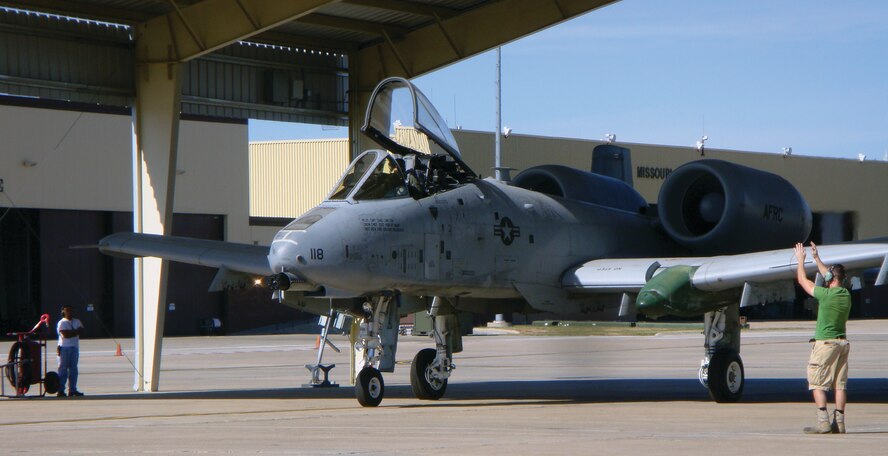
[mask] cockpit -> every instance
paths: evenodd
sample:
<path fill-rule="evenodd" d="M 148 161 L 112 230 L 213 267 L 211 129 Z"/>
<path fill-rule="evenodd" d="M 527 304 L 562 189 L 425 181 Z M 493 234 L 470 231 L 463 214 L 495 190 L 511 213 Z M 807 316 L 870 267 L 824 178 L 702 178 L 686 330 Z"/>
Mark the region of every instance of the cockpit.
<path fill-rule="evenodd" d="M 462 160 L 457 144 L 449 128 L 429 101 L 412 83 L 402 78 L 390 78 L 381 82 L 372 93 L 362 131 L 386 150 L 368 150 L 354 160 L 328 197 L 329 200 L 342 200 L 359 201 L 411 197 L 419 199 L 473 180 L 475 175 Z"/>
<path fill-rule="evenodd" d="M 355 160 L 344 174 L 328 198 L 332 200 L 340 200 L 351 199 L 356 201 L 398 198 L 408 196 L 407 178 L 396 160 L 392 155 L 380 150 L 372 150 L 364 153 Z"/>

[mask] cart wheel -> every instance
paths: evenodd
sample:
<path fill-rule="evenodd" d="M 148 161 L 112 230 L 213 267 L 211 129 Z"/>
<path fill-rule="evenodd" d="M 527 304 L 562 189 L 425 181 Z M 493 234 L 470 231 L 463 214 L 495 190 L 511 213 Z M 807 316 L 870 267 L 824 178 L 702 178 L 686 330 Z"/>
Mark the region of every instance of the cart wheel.
<path fill-rule="evenodd" d="M 22 352 L 25 348 L 21 342 L 17 341 L 11 347 L 8 358 L 9 367 L 7 370 L 7 378 L 14 388 L 18 388 L 20 393 L 27 392 L 31 384 L 31 369 L 24 365 L 24 357 Z"/>
<path fill-rule="evenodd" d="M 58 392 L 60 384 L 58 375 L 55 371 L 47 372 L 43 380 L 45 392 L 49 394 L 54 394 Z"/>

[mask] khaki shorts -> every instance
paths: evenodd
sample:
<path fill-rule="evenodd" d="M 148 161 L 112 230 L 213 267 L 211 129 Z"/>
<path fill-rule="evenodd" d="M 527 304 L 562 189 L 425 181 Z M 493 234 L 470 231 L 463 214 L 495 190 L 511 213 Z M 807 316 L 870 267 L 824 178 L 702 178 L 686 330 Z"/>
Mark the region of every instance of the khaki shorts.
<path fill-rule="evenodd" d="M 832 339 L 828 340 L 819 340 L 814 343 L 807 368 L 808 390 L 823 390 L 828 391 L 832 389 L 842 390 L 846 389 L 848 374 L 848 360 L 850 349 L 850 343 L 843 339 Z"/>

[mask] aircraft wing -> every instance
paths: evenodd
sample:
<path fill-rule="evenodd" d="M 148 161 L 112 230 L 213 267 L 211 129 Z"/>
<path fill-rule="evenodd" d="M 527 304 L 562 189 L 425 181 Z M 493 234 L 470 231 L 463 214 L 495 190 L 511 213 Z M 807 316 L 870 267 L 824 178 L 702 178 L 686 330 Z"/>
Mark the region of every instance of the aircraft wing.
<path fill-rule="evenodd" d="M 217 268 L 225 270 L 266 276 L 272 273 L 267 257 L 269 250 L 268 246 L 261 246 L 191 238 L 135 233 L 116 233 L 99 240 L 99 248 L 102 253 L 125 258 L 144 257 L 157 257 L 172 261 Z"/>
<path fill-rule="evenodd" d="M 747 283 L 765 283 L 796 278 L 797 262 L 792 248 L 745 254 L 709 257 L 669 258 L 597 259 L 569 269 L 562 277 L 562 286 L 572 292 L 602 293 L 625 292 L 630 293 L 640 291 L 651 278 L 670 267 L 683 266 L 694 268 L 691 277 L 691 285 L 698 290 L 716 292 L 743 286 Z M 884 283 L 888 274 L 888 239 L 877 240 L 817 247 L 821 258 L 827 265 L 841 263 L 849 271 L 881 267 L 878 281 Z M 809 251 L 804 268 L 809 275 L 816 270 L 816 265 Z"/>

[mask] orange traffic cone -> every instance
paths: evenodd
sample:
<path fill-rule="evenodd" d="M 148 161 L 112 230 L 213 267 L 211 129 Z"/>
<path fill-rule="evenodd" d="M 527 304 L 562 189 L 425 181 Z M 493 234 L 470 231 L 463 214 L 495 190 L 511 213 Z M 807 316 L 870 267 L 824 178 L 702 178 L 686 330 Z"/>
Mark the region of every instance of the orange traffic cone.
<path fill-rule="evenodd" d="M 314 348 L 314 349 L 318 349 L 320 346 L 321 339 L 320 336 L 317 336 L 316 342 Z"/>
<path fill-rule="evenodd" d="M 120 344 L 118 342 L 116 351 L 115 356 L 123 356 Z"/>

